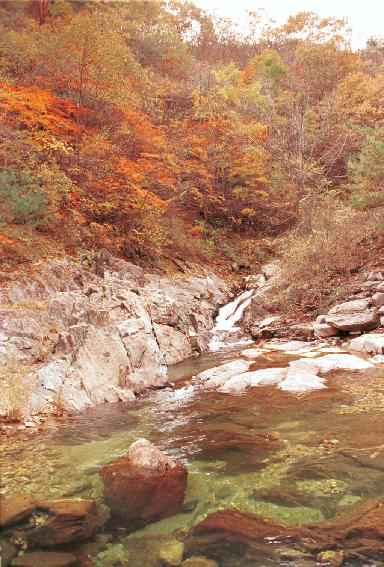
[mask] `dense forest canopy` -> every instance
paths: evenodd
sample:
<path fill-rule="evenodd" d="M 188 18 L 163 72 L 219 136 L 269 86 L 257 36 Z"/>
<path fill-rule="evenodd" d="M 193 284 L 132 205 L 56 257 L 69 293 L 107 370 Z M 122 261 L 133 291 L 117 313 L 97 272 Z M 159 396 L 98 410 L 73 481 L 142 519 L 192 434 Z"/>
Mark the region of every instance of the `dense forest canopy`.
<path fill-rule="evenodd" d="M 207 259 L 214 253 L 233 259 L 238 241 L 262 253 L 257 243 L 266 238 L 275 238 L 298 226 L 304 235 L 316 234 L 318 219 L 340 219 L 344 226 L 359 213 L 363 223 L 370 214 L 369 232 L 376 235 L 383 232 L 382 207 L 384 203 L 384 39 L 372 38 L 358 54 L 350 48 L 348 22 L 334 18 L 321 18 L 313 13 L 298 13 L 280 27 L 268 21 L 258 12 L 250 13 L 247 32 L 240 33 L 229 20 L 214 17 L 191 2 L 143 0 L 100 1 L 34 0 L 19 2 L 0 0 L 0 242 L 3 259 L 21 261 L 49 247 L 69 250 L 105 248 L 132 260 L 153 263 L 162 255 L 171 254 Z"/>

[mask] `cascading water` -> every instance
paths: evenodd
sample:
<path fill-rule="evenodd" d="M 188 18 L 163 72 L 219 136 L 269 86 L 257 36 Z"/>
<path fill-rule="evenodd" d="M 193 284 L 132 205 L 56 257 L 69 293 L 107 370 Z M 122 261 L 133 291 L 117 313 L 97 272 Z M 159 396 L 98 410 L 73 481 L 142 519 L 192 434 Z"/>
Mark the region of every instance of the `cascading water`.
<path fill-rule="evenodd" d="M 228 334 L 234 334 L 241 330 L 241 327 L 236 325 L 241 319 L 245 310 L 250 305 L 255 289 L 250 289 L 243 292 L 232 301 L 221 308 L 217 317 L 215 327 L 211 330 L 212 336 L 209 346 L 211 351 L 215 351 L 225 347 L 232 346 L 235 344 L 252 342 L 250 340 L 244 339 L 231 343 L 228 342 Z M 225 342 L 223 339 L 225 336 Z"/>

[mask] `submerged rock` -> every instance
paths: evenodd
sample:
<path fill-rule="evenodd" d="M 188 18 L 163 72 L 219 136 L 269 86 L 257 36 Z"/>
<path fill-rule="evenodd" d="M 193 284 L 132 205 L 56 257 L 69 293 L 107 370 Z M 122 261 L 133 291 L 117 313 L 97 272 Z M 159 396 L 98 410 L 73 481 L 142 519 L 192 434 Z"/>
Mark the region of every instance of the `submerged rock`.
<path fill-rule="evenodd" d="M 77 557 L 70 553 L 50 552 L 28 552 L 13 560 L 12 565 L 16 567 L 69 567 L 77 565 Z"/>
<path fill-rule="evenodd" d="M 343 563 L 344 559 L 344 553 L 341 549 L 341 551 L 328 550 L 322 552 L 318 554 L 317 559 L 317 561 L 323 564 L 326 564 L 331 566 L 338 567 Z"/>
<path fill-rule="evenodd" d="M 17 550 L 15 546 L 11 543 L 5 539 L 1 539 L 0 542 L 0 549 L 1 567 L 8 567 L 11 563 L 12 559 L 17 555 Z"/>
<path fill-rule="evenodd" d="M 219 567 L 217 562 L 213 560 L 203 556 L 193 556 L 182 562 L 182 567 Z"/>
<path fill-rule="evenodd" d="M 3 528 L 18 523 L 27 517 L 37 508 L 37 504 L 32 495 L 26 494 L 21 494 L 12 498 L 0 499 L 0 526 Z"/>
<path fill-rule="evenodd" d="M 93 500 L 61 499 L 63 500 L 52 500 L 39 503 L 37 514 L 41 515 L 38 520 L 37 526 L 27 533 L 27 538 L 30 545 L 38 547 L 52 547 L 56 546 L 84 540 L 90 538 L 100 528 L 104 525 L 109 518 L 109 513 Z"/>
<path fill-rule="evenodd" d="M 231 509 L 214 512 L 194 527 L 187 542 L 187 552 L 192 553 L 196 551 L 209 555 L 220 561 L 228 561 L 247 554 L 248 559 L 264 556 L 277 560 L 281 559 L 279 546 L 270 544 L 285 542 L 289 548 L 307 552 L 311 557 L 316 558 L 319 553 L 337 549 L 344 549 L 346 559 L 381 559 L 384 552 L 384 499 L 375 499 L 358 503 L 330 520 L 305 525 L 301 527 L 285 525 L 260 516 Z"/>
<path fill-rule="evenodd" d="M 102 480 L 104 484 L 104 495 L 114 517 L 119 518 L 129 528 L 133 529 L 159 519 L 177 514 L 182 508 L 187 481 L 187 469 L 181 462 L 174 460 L 167 456 L 151 443 L 144 439 L 140 439 L 131 445 L 126 454 L 103 466 L 101 473 Z"/>
<path fill-rule="evenodd" d="M 172 540 L 165 543 L 160 550 L 159 555 L 160 562 L 167 567 L 178 567 L 182 562 L 184 551 L 184 543 L 176 540 Z"/>

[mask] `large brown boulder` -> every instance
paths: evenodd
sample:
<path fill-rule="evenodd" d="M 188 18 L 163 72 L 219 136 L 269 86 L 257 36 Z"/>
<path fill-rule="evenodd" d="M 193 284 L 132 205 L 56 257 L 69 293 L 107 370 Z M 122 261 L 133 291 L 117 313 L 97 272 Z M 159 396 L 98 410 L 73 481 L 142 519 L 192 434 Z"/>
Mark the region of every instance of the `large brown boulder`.
<path fill-rule="evenodd" d="M 101 475 L 104 485 L 104 495 L 113 516 L 125 522 L 126 526 L 132 529 L 140 527 L 152 521 L 177 514 L 182 507 L 187 483 L 187 469 L 182 463 L 168 457 L 146 439 L 140 439 L 131 445 L 126 454 L 105 465 L 101 471 Z"/>
<path fill-rule="evenodd" d="M 42 513 L 42 518 L 36 527 L 29 531 L 27 536 L 29 545 L 39 547 L 51 547 L 88 539 L 95 534 L 97 530 L 103 526 L 109 518 L 109 513 L 93 500 L 61 499 L 63 500 L 52 500 L 39 503 L 38 512 Z"/>

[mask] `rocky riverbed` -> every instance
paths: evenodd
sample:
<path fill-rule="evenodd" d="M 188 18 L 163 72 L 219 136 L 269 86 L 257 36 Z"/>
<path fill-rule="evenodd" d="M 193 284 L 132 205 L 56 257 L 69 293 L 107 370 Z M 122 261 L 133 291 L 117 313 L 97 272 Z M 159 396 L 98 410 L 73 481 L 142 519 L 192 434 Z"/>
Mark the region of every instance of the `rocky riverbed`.
<path fill-rule="evenodd" d="M 102 253 L 91 268 L 68 260 L 54 261 L 39 268 L 38 274 L 3 289 L 1 352 L 3 367 L 19 372 L 24 367 L 29 385 L 26 407 L 31 414 L 41 411 L 49 417 L 39 428 L 23 425 L 10 437 L 8 425 L 3 426 L 0 510 L 2 564 L 24 567 L 164 567 L 249 567 L 253 566 L 310 567 L 318 564 L 375 567 L 383 564 L 384 448 L 384 335 L 381 331 L 380 279 L 372 280 L 364 296 L 332 307 L 313 324 L 296 324 L 292 341 L 280 338 L 292 328 L 263 306 L 277 273 L 270 268 L 246 282 L 247 289 L 228 303 L 230 287 L 208 272 L 169 278 L 145 274 L 140 268 Z M 59 404 L 71 412 L 54 419 Z M 256 343 L 246 334 L 251 319 Z M 264 330 L 277 337 L 263 340 Z"/>
<path fill-rule="evenodd" d="M 177 385 L 146 394 L 136 401 L 92 407 L 76 415 L 47 420 L 43 431 L 21 432 L 2 442 L 2 495 L 0 514 L 4 525 L 2 546 L 10 551 L 14 565 L 55 565 L 160 567 L 164 565 L 195 565 L 229 567 L 258 565 L 315 566 L 321 557 L 339 557 L 339 564 L 377 567 L 383 558 L 381 526 L 384 493 L 383 436 L 384 400 L 377 395 L 384 390 L 384 374 L 381 366 L 373 365 L 351 368 L 358 361 L 366 362 L 368 358 L 320 345 L 272 343 L 203 355 L 180 363 L 171 370 L 171 378 Z M 246 388 L 222 391 L 222 384 L 233 378 L 209 386 L 198 375 L 204 372 L 223 376 L 223 367 L 243 361 L 244 374 L 286 369 L 300 360 L 322 369 L 320 375 L 326 387 L 297 394 L 278 387 L 279 382 L 246 383 Z"/>

